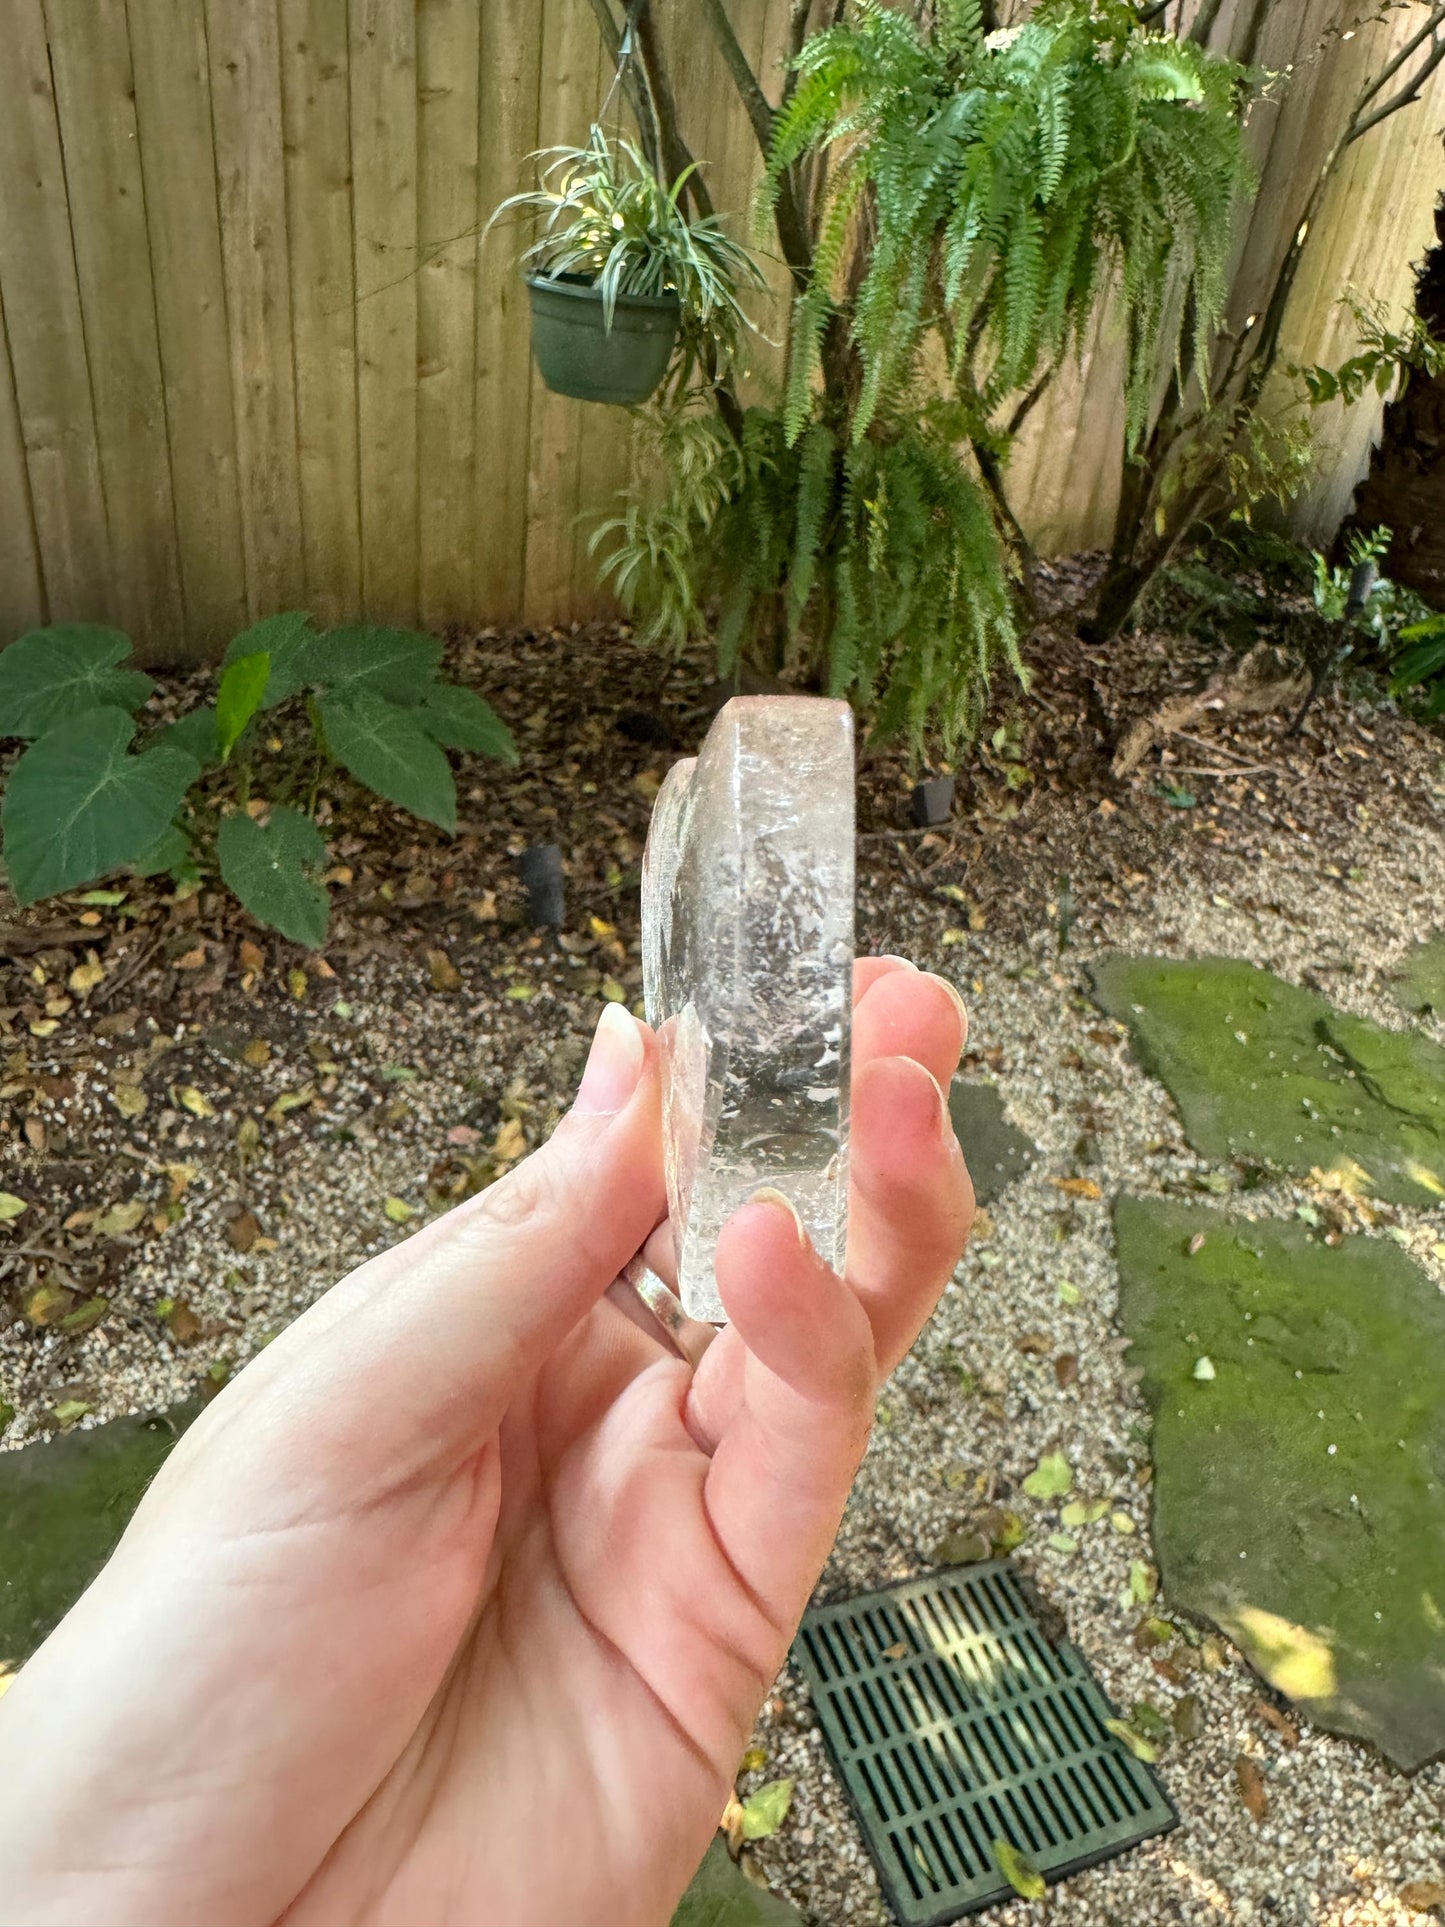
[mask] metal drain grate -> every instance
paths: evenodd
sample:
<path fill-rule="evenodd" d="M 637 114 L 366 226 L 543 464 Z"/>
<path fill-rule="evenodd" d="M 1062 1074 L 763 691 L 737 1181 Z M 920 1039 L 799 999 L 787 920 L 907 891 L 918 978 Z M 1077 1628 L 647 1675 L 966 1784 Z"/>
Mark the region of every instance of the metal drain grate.
<path fill-rule="evenodd" d="M 806 1614 L 792 1654 L 810 1690 L 823 1735 L 857 1814 L 888 1899 L 903 1927 L 937 1927 L 1013 1895 L 992 1850 L 998 1839 L 1025 1853 L 1051 1880 L 1107 1857 L 1177 1825 L 1177 1814 L 1155 1775 L 1105 1729 L 1114 1712 L 1071 1644 L 1047 1642 L 1009 1562 L 997 1561 L 932 1576 Z"/>

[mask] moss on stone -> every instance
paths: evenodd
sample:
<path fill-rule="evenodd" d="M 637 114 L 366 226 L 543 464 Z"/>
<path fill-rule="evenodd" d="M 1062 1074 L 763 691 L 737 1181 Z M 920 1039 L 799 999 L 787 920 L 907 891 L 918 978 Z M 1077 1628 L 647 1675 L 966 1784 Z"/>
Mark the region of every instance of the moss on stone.
<path fill-rule="evenodd" d="M 1203 1206 L 1125 1196 L 1115 1205 L 1121 1316 L 1154 1418 L 1155 1544 L 1170 1602 L 1210 1617 L 1234 1639 L 1266 1678 L 1323 1725 L 1375 1742 L 1397 1764 L 1412 1769 L 1445 1749 L 1445 1296 L 1393 1242 L 1356 1236 L 1329 1248 L 1296 1223 L 1248 1223 Z"/>
<path fill-rule="evenodd" d="M 1029 1138 L 1006 1120 L 1001 1092 L 990 1082 L 954 1077 L 948 1101 L 954 1128 L 967 1161 L 978 1204 L 988 1204 L 1029 1167 L 1038 1150 Z"/>
<path fill-rule="evenodd" d="M 1313 1168 L 1336 1173 L 1368 1195 L 1425 1208 L 1445 1202 L 1445 1052 L 1418 1033 L 1388 1031 L 1335 1011 L 1323 998 L 1241 961 L 1213 957 L 1185 960 L 1113 956 L 1092 967 L 1095 995 L 1103 1009 L 1130 1028 L 1136 1052 L 1174 1097 L 1191 1144 L 1207 1159 L 1244 1159 L 1307 1175 Z"/>
<path fill-rule="evenodd" d="M 1402 1007 L 1415 1014 L 1428 1013 L 1445 1018 L 1445 930 L 1411 947 L 1403 959 L 1395 983 L 1395 994 Z"/>

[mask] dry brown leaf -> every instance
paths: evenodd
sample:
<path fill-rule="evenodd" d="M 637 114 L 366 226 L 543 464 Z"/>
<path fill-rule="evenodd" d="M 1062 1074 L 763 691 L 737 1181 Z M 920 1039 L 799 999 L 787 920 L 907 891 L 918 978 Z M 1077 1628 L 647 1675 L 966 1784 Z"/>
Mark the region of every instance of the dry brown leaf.
<path fill-rule="evenodd" d="M 253 1038 L 246 1043 L 241 1053 L 243 1061 L 250 1067 L 259 1069 L 267 1066 L 271 1056 L 271 1044 L 264 1038 Z"/>
<path fill-rule="evenodd" d="M 524 1130 L 519 1120 L 512 1118 L 503 1122 L 498 1131 L 492 1145 L 492 1154 L 495 1159 L 511 1161 L 521 1158 L 526 1153 L 526 1139 Z"/>
<path fill-rule="evenodd" d="M 261 1228 L 255 1213 L 249 1210 L 241 1210 L 226 1223 L 226 1235 L 231 1247 L 239 1253 L 249 1252 L 255 1245 L 261 1234 Z"/>
<path fill-rule="evenodd" d="M 1067 1389 L 1077 1383 L 1079 1375 L 1079 1361 L 1077 1355 L 1072 1353 L 1063 1353 L 1054 1358 L 1054 1369 L 1057 1383 L 1060 1390 Z"/>
<path fill-rule="evenodd" d="M 1412 1911 L 1422 1913 L 1445 1908 L 1445 1880 L 1423 1880 L 1409 1882 L 1399 1890 L 1398 1898 L 1403 1905 Z"/>
<path fill-rule="evenodd" d="M 1268 1800 L 1263 1772 L 1257 1762 L 1247 1756 L 1239 1755 L 1235 1763 L 1235 1772 L 1240 1795 L 1248 1811 L 1257 1824 L 1262 1823 L 1268 1813 Z"/>
<path fill-rule="evenodd" d="M 1103 1194 L 1098 1184 L 1092 1179 L 1082 1177 L 1050 1178 L 1051 1185 L 1070 1196 L 1084 1199 L 1095 1200 L 1101 1199 Z"/>
<path fill-rule="evenodd" d="M 1299 1745 L 1300 1737 L 1297 1725 L 1281 1710 L 1262 1698 L 1256 1698 L 1251 1703 L 1251 1709 L 1280 1736 L 1286 1745 L 1292 1748 Z"/>
<path fill-rule="evenodd" d="M 1047 1356 L 1053 1351 L 1053 1340 L 1047 1332 L 1024 1332 L 1016 1339 L 1016 1347 L 1020 1352 L 1033 1356 Z"/>
<path fill-rule="evenodd" d="M 137 1084 L 117 1082 L 111 1090 L 112 1101 L 122 1116 L 128 1119 L 136 1119 L 143 1115 L 148 1106 L 148 1100 L 143 1090 Z"/>
<path fill-rule="evenodd" d="M 175 959 L 174 968 L 183 971 L 192 971 L 202 969 L 207 962 L 207 950 L 204 940 Z"/>
<path fill-rule="evenodd" d="M 104 966 L 99 960 L 94 950 L 87 953 L 86 961 L 76 966 L 68 978 L 69 989 L 80 995 L 84 995 L 101 983 L 107 974 Z"/>
<path fill-rule="evenodd" d="M 257 974 L 263 972 L 265 965 L 264 953 L 256 943 L 249 939 L 242 939 L 239 948 L 239 961 L 243 972 Z"/>
<path fill-rule="evenodd" d="M 202 1324 L 185 1300 L 176 1300 L 167 1314 L 165 1321 L 170 1334 L 177 1344 L 187 1346 L 195 1342 L 201 1334 Z"/>
<path fill-rule="evenodd" d="M 42 1329 L 57 1324 L 75 1305 L 75 1294 L 64 1287 L 51 1283 L 46 1283 L 37 1288 L 25 1302 L 25 1315 L 32 1325 Z"/>
<path fill-rule="evenodd" d="M 430 949 L 425 953 L 431 987 L 438 992 L 449 992 L 461 989 L 462 977 L 444 950 Z"/>
<path fill-rule="evenodd" d="M 23 1129 L 25 1139 L 32 1149 L 42 1154 L 47 1149 L 47 1135 L 44 1122 L 39 1116 L 32 1114 L 25 1118 Z"/>

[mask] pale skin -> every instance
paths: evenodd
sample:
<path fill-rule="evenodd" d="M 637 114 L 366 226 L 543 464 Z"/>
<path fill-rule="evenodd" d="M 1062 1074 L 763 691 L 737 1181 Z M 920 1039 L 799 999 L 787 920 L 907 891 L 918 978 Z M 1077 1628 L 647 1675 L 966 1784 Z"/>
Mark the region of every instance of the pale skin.
<path fill-rule="evenodd" d="M 883 1379 L 909 1348 L 958 1261 L 973 1199 L 943 1100 L 967 1027 L 955 992 L 898 959 L 860 962 L 855 973 L 852 1182 L 846 1275 L 827 1269 L 776 1199 L 749 1203 L 725 1227 L 716 1267 L 730 1321 L 694 1370 L 603 1294 L 636 1251 L 664 1248 L 656 1040 L 620 1008 L 600 1025 L 577 1101 L 547 1145 L 497 1184 L 336 1285 L 244 1370 L 177 1446 L 105 1570 L 0 1700 L 0 1913 L 24 1927 L 664 1927 L 715 1829 L 754 1722 L 832 1543 Z"/>

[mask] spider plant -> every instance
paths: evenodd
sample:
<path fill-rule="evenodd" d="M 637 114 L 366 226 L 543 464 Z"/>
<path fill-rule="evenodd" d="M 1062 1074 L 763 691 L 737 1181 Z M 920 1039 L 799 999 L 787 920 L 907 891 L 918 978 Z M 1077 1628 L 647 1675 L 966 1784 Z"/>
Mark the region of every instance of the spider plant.
<path fill-rule="evenodd" d="M 560 145 L 543 149 L 532 157 L 538 164 L 538 187 L 509 197 L 496 210 L 491 223 L 515 211 L 532 215 L 536 236 L 519 256 L 523 269 L 546 279 L 580 279 L 592 285 L 601 297 L 605 328 L 611 329 L 619 296 L 676 298 L 684 342 L 693 355 L 708 340 L 721 364 L 732 362 L 741 330 L 751 326 L 740 295 L 766 287 L 753 255 L 726 232 L 716 215 L 690 220 L 682 205 L 682 192 L 697 163 L 690 164 L 669 187 L 658 178 L 637 146 L 625 137 L 610 138 L 594 123 L 585 146 Z"/>

